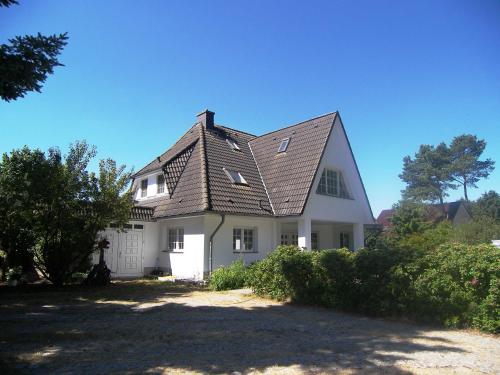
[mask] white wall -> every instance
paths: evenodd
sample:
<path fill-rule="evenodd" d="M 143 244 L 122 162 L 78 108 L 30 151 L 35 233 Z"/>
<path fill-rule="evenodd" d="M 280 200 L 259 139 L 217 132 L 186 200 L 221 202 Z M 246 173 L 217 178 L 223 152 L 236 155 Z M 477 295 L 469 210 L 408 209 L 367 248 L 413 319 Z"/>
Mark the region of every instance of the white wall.
<path fill-rule="evenodd" d="M 159 233 L 159 226 L 157 222 L 143 222 L 135 221 L 131 223 L 144 224 L 143 235 L 143 269 L 145 270 L 145 274 L 149 273 L 153 269 L 158 266 L 159 248 L 159 243 L 158 239 Z"/>
<path fill-rule="evenodd" d="M 214 270 L 223 265 L 227 265 L 238 259 L 242 259 L 246 265 L 256 261 L 262 259 L 274 249 L 276 245 L 276 220 L 272 218 L 265 218 L 246 216 L 238 216 L 226 215 L 225 221 L 214 237 L 213 245 L 212 264 Z M 256 238 L 257 248 L 255 253 L 236 252 L 233 249 L 233 228 L 242 227 L 255 228 L 257 231 L 257 240 Z M 209 238 L 219 223 L 221 219 L 220 215 L 207 214 L 205 217 L 205 259 L 204 266 L 207 273 L 209 269 L 208 260 Z"/>
<path fill-rule="evenodd" d="M 195 217 L 174 218 L 162 220 L 158 222 L 159 232 L 158 237 L 160 250 L 159 253 L 159 264 L 162 269 L 170 269 L 173 276 L 183 279 L 190 279 L 201 280 L 203 276 L 204 242 L 204 223 L 203 216 L 197 216 Z M 169 251 L 168 246 L 168 229 L 182 227 L 184 230 L 184 249 L 181 251 Z"/>
<path fill-rule="evenodd" d="M 330 138 L 327 144 L 304 212 L 304 217 L 314 220 L 327 220 L 348 223 L 352 223 L 373 224 L 373 219 L 368 202 L 365 196 L 361 181 L 358 175 L 355 164 L 348 145 L 346 136 L 339 119 L 337 117 Z M 324 167 L 341 171 L 352 199 L 346 199 L 317 194 L 316 192 Z"/>

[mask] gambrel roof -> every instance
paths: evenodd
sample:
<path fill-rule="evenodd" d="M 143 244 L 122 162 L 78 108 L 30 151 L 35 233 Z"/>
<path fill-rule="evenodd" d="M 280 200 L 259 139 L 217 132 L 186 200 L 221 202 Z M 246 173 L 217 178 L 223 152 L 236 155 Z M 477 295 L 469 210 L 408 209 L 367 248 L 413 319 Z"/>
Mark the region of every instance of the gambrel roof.
<path fill-rule="evenodd" d="M 136 173 L 134 178 L 138 179 L 154 172 L 160 173 L 165 172 L 165 181 L 169 194 L 142 200 L 137 204 L 154 209 L 154 218 L 192 214 L 211 211 L 215 212 L 242 215 L 273 216 L 294 216 L 302 213 L 307 200 L 322 156 L 338 113 L 334 112 L 305 121 L 258 137 L 250 134 L 226 127 L 201 121 L 192 126 L 171 148 Z M 246 184 L 232 184 L 227 174 L 228 170 L 238 172 L 244 177 Z M 281 141 L 286 138 L 290 139 L 284 152 L 278 152 Z M 233 149 L 229 143 L 235 142 L 239 149 Z"/>

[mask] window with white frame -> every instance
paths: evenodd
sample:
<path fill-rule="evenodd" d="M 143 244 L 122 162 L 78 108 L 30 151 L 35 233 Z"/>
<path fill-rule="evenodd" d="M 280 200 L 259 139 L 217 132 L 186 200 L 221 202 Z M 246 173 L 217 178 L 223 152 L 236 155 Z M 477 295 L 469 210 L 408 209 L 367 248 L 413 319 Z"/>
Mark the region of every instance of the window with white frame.
<path fill-rule="evenodd" d="M 345 248 L 349 249 L 350 247 L 350 233 L 346 232 L 341 232 L 340 235 L 339 242 L 340 248 Z"/>
<path fill-rule="evenodd" d="M 142 180 L 141 181 L 141 196 L 142 198 L 147 197 L 148 180 L 147 178 Z"/>
<path fill-rule="evenodd" d="M 351 198 L 347 190 L 342 173 L 338 171 L 326 168 L 325 168 L 322 173 L 320 181 L 318 185 L 317 192 L 319 194 L 329 195 L 331 196 L 343 198 Z"/>
<path fill-rule="evenodd" d="M 248 185 L 247 181 L 245 179 L 241 174 L 240 172 L 223 168 L 223 169 L 233 184 L 242 185 Z"/>
<path fill-rule="evenodd" d="M 168 249 L 171 251 L 179 251 L 184 249 L 184 230 L 181 226 L 177 228 L 169 228 L 168 233 Z"/>
<path fill-rule="evenodd" d="M 236 252 L 257 252 L 256 239 L 256 228 L 233 228 L 233 250 Z"/>
<path fill-rule="evenodd" d="M 157 174 L 157 194 L 161 194 L 165 192 L 165 178 L 163 174 L 159 174 L 158 176 Z"/>

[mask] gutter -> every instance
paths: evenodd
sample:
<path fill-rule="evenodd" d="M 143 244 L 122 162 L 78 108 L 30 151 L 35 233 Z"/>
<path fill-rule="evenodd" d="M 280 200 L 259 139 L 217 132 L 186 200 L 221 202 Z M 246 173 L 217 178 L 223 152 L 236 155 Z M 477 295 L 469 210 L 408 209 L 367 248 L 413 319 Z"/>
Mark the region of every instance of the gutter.
<path fill-rule="evenodd" d="M 209 243 L 209 275 L 213 274 L 212 273 L 212 269 L 213 251 L 213 239 L 215 235 L 224 223 L 225 221 L 225 214 L 220 214 L 221 218 L 221 221 L 210 236 Z"/>

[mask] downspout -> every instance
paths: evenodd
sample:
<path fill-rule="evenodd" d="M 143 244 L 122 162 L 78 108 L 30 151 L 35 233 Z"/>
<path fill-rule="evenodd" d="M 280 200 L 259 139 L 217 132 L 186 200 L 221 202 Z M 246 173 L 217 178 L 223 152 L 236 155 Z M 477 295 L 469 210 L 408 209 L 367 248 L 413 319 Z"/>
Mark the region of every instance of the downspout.
<path fill-rule="evenodd" d="M 212 273 L 212 267 L 213 249 L 213 239 L 215 235 L 223 224 L 224 224 L 225 220 L 225 216 L 224 214 L 220 214 L 221 218 L 221 221 L 210 236 L 209 243 L 209 275 L 213 274 Z"/>

